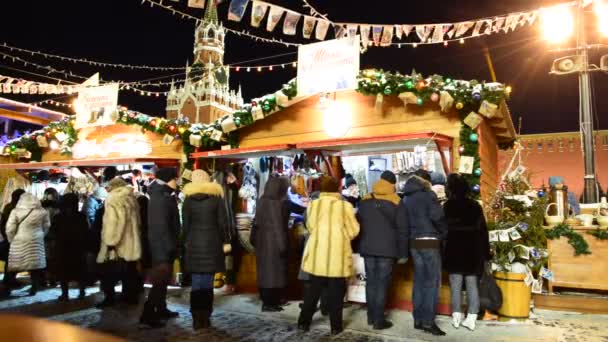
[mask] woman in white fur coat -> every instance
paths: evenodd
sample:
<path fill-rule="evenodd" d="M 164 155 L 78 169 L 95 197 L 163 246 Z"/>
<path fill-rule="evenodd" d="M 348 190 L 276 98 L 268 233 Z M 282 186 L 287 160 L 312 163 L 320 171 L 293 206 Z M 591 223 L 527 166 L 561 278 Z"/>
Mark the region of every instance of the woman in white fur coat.
<path fill-rule="evenodd" d="M 49 215 L 43 207 L 38 199 L 29 193 L 25 193 L 21 197 L 16 207 L 11 213 L 7 222 L 6 231 L 7 237 L 10 243 L 10 248 L 8 260 L 9 270 L 16 272 L 29 271 L 30 273 L 32 286 L 30 292 L 31 295 L 35 295 L 40 285 L 42 272 L 46 267 L 46 261 L 44 237 L 48 232 L 51 225 Z"/>
<path fill-rule="evenodd" d="M 120 279 L 123 284 L 123 296 L 126 301 L 135 304 L 137 300 L 137 295 L 134 282 L 137 275 L 137 263 L 141 258 L 142 253 L 141 238 L 141 221 L 139 213 L 139 205 L 133 189 L 123 180 L 118 177 L 108 183 L 107 187 L 108 195 L 104 204 L 104 209 L 101 237 L 100 251 L 97 257 L 97 263 L 106 265 L 102 269 L 102 289 L 105 294 L 105 300 L 98 306 L 103 307 L 114 304 L 114 287 Z"/>

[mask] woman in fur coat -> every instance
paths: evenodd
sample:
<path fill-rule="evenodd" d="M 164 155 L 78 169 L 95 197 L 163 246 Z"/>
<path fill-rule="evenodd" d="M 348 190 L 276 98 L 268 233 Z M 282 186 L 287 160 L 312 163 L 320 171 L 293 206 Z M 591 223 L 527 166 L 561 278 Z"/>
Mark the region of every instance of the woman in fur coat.
<path fill-rule="evenodd" d="M 119 279 L 123 282 L 123 297 L 130 303 L 136 304 L 137 296 L 135 288 L 136 274 L 130 274 L 136 271 L 136 262 L 140 260 L 142 253 L 140 233 L 141 220 L 139 214 L 140 210 L 136 197 L 132 188 L 127 186 L 126 182 L 120 178 L 116 178 L 107 183 L 108 196 L 104 204 L 104 211 L 102 225 L 100 250 L 97 259 L 97 263 L 105 265 L 103 272 L 102 289 L 105 294 L 105 299 L 99 306 L 111 306 L 114 302 L 114 287 Z"/>
<path fill-rule="evenodd" d="M 223 199 L 224 194 L 221 185 L 211 182 L 208 174 L 202 170 L 195 170 L 192 175 L 192 182 L 186 185 L 183 191 L 186 196 L 182 209 L 183 232 L 185 243 L 185 271 L 192 274 L 192 287 L 190 301 L 194 330 L 209 328 L 211 315 L 213 310 L 213 285 L 214 273 L 225 272 L 225 267 L 223 245 L 230 242 L 228 231 L 228 220 Z"/>
<path fill-rule="evenodd" d="M 10 248 L 8 260 L 9 267 L 9 271 L 18 272 L 29 271 L 32 285 L 30 291 L 30 295 L 35 295 L 40 286 L 42 273 L 47 266 L 46 261 L 44 238 L 50 227 L 49 213 L 42 207 L 41 202 L 31 194 L 25 193 L 21 197 L 17 205 L 10 215 L 7 223 L 6 230 L 7 237 L 10 243 Z"/>

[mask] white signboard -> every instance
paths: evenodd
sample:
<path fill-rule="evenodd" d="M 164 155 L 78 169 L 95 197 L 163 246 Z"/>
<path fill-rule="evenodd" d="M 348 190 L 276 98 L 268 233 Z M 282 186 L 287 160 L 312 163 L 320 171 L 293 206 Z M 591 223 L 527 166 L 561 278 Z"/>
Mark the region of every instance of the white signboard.
<path fill-rule="evenodd" d="M 110 84 L 102 86 L 82 88 L 79 92 L 79 96 L 75 103 L 76 119 L 75 128 L 79 129 L 85 127 L 109 125 L 114 124 L 118 116 L 117 111 L 119 84 Z"/>
<path fill-rule="evenodd" d="M 357 88 L 357 78 L 360 66 L 360 36 L 354 36 L 345 38 L 304 45 L 300 46 L 298 52 L 298 73 L 297 78 L 298 92 L 298 96 L 303 96 L 325 92 L 333 92 L 337 91 Z"/>
<path fill-rule="evenodd" d="M 81 138 L 72 148 L 72 156 L 76 159 L 86 159 L 110 157 L 142 157 L 148 155 L 152 152 L 152 147 L 145 134 L 141 133 L 138 134 L 126 133 L 124 134 L 115 134 L 100 141 L 92 139 Z"/>

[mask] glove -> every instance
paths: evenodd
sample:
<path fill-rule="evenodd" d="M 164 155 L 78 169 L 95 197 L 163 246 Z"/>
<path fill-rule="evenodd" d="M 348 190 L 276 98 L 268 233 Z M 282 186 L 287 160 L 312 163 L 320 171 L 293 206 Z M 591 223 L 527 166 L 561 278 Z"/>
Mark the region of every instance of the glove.
<path fill-rule="evenodd" d="M 408 258 L 401 258 L 397 260 L 397 264 L 406 264 L 408 260 Z"/>

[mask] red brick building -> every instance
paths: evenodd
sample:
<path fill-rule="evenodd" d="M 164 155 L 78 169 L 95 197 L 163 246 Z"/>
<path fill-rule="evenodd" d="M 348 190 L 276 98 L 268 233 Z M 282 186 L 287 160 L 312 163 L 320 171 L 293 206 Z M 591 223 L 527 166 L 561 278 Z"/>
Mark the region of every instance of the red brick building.
<path fill-rule="evenodd" d="M 548 185 L 548 177 L 553 176 L 562 176 L 570 190 L 580 196 L 584 186 L 584 167 L 581 140 L 579 132 L 522 135 L 520 140 L 524 148 L 522 152 L 522 162 L 532 173 L 533 186 L 540 188 L 543 184 Z M 595 147 L 596 177 L 605 192 L 608 186 L 608 130 L 595 132 Z M 511 158 L 513 151 L 502 151 L 499 156 L 500 170 L 504 170 Z"/>

